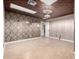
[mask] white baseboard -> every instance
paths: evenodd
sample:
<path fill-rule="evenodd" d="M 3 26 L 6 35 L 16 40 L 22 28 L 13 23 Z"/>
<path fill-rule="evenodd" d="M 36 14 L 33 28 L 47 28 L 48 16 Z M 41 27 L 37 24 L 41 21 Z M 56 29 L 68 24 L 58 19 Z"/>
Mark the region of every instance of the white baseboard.
<path fill-rule="evenodd" d="M 61 38 L 60 40 L 66 41 L 67 42 L 74 43 L 74 41 L 73 40 L 63 39 Z M 50 37 L 48 38 L 53 38 L 58 40 L 60 39 L 56 37 Z"/>
<path fill-rule="evenodd" d="M 36 38 L 31 38 L 20 40 L 9 42 L 5 42 L 4 45 L 10 44 L 17 43 L 30 40 L 36 40 L 38 38 L 42 38 L 40 37 L 34 37 Z M 74 43 L 74 41 L 66 39 L 61 39 L 59 40 L 61 40 L 69 42 Z M 57 40 L 60 38 L 54 37 L 47 37 L 50 38 L 57 39 Z"/>
<path fill-rule="evenodd" d="M 75 42 L 72 40 L 65 39 L 61 39 L 61 40 L 73 43 Z"/>
<path fill-rule="evenodd" d="M 34 40 L 38 38 L 41 38 L 39 37 L 34 37 L 36 38 L 31 38 L 20 40 L 9 42 L 5 42 L 4 45 L 10 44 L 17 43 L 30 40 Z"/>

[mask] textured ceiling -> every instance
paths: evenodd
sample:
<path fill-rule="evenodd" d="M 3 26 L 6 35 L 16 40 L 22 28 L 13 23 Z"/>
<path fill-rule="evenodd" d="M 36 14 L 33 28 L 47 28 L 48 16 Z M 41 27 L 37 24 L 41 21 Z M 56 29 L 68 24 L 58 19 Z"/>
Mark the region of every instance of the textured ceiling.
<path fill-rule="evenodd" d="M 40 0 L 34 0 L 38 3 L 37 4 L 36 6 L 32 6 L 28 4 L 27 3 L 28 0 L 4 0 L 4 6 L 6 11 L 9 11 L 23 14 L 29 15 L 35 17 L 37 17 L 43 19 L 43 18 L 44 17 L 43 10 L 45 6 Z M 51 14 L 51 18 L 53 18 L 62 16 L 74 13 L 74 0 L 58 0 L 56 3 L 52 4 L 53 5 L 49 8 L 54 12 Z M 31 14 L 19 11 L 15 10 L 10 8 L 10 3 L 15 3 L 16 4 L 24 7 L 27 8 L 37 11 L 37 13 L 35 14 Z"/>

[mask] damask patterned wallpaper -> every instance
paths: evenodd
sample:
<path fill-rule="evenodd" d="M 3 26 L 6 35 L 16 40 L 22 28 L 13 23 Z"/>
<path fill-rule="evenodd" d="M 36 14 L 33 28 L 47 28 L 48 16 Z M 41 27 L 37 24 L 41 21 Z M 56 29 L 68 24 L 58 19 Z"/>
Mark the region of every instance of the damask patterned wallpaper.
<path fill-rule="evenodd" d="M 36 22 L 35 21 L 39 20 L 36 18 L 24 15 L 14 13 L 10 12 L 5 12 L 5 40 L 3 41 L 7 42 L 19 40 L 28 39 L 26 38 L 39 37 L 40 35 L 40 23 Z M 29 21 L 31 23 L 26 23 Z"/>

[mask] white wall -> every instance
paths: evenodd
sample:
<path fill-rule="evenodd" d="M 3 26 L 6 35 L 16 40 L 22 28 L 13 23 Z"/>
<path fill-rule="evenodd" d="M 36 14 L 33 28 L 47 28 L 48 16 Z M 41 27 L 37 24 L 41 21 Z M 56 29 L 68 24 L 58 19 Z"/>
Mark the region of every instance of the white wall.
<path fill-rule="evenodd" d="M 73 14 L 69 15 L 57 18 L 47 20 L 49 21 L 49 33 L 50 37 L 59 37 L 61 35 L 62 40 L 63 39 L 72 40 L 74 41 L 74 15 Z"/>

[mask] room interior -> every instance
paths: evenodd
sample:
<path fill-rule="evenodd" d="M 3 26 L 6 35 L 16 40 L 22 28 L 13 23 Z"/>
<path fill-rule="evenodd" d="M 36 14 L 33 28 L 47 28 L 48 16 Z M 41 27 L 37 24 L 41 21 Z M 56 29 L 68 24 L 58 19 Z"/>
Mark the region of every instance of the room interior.
<path fill-rule="evenodd" d="M 74 0 L 4 0 L 4 59 L 74 59 L 75 50 L 74 46 L 76 45 L 74 45 L 75 39 L 75 29 L 74 22 L 75 24 L 74 13 Z"/>

